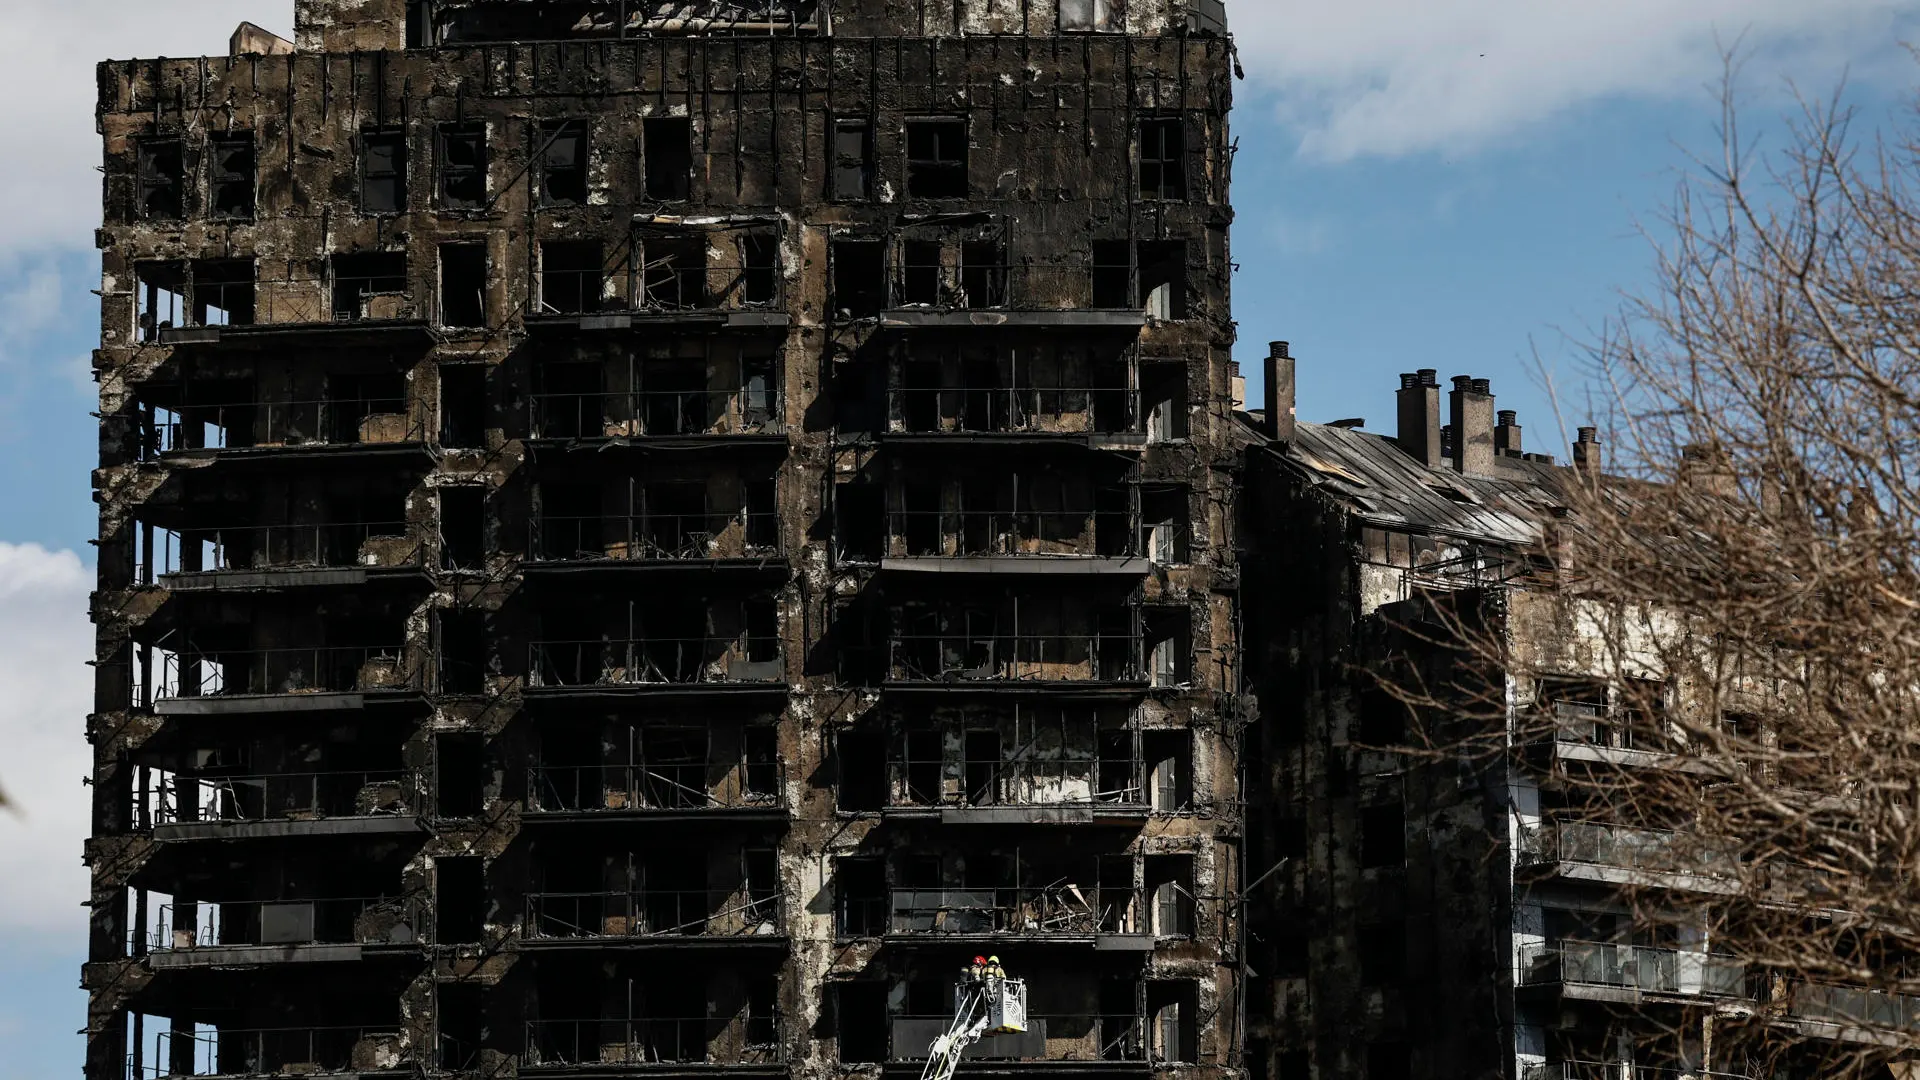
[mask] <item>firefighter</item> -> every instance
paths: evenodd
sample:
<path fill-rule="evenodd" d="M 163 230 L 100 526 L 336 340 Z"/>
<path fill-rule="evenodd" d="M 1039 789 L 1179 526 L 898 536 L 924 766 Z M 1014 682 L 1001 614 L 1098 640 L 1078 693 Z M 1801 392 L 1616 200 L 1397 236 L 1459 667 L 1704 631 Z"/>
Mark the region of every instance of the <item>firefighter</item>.
<path fill-rule="evenodd" d="M 982 956 L 976 955 L 971 966 L 968 970 L 971 981 L 978 983 L 986 976 L 987 959 Z"/>
<path fill-rule="evenodd" d="M 1006 974 L 997 955 L 988 958 L 987 962 L 986 977 L 990 979 L 1001 980 L 1006 979 Z"/>

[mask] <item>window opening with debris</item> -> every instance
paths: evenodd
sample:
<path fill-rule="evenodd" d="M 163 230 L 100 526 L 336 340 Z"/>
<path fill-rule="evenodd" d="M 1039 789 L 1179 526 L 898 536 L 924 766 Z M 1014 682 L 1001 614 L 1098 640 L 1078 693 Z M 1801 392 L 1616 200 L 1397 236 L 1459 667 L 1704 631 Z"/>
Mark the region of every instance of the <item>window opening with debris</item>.
<path fill-rule="evenodd" d="M 964 118 L 939 117 L 935 118 L 910 118 L 906 125 L 907 171 L 907 194 L 912 197 L 933 199 L 964 198 L 968 193 L 968 124 Z"/>
<path fill-rule="evenodd" d="M 459 124 L 441 126 L 437 132 L 440 205 L 443 209 L 482 209 L 487 203 L 487 183 L 488 152 L 484 125 Z"/>

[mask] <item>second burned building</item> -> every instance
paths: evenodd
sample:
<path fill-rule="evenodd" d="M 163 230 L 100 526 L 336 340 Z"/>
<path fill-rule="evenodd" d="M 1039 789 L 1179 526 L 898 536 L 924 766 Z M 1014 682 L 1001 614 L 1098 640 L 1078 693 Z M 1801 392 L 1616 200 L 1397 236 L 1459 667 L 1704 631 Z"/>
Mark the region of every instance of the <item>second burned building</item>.
<path fill-rule="evenodd" d="M 1209 0 L 723 3 L 302 0 L 293 43 L 242 27 L 230 56 L 102 64 L 98 118 L 105 142 L 97 698 L 88 1078 L 144 1076 L 829 1074 L 914 1072 L 950 1012 L 953 974 L 980 952 L 1031 978 L 1032 1032 L 990 1041 L 977 1068 L 1045 1074 L 1221 1076 L 1239 1065 L 1239 753 L 1242 725 L 1231 528 L 1236 453 L 1228 287 L 1230 39 Z"/>

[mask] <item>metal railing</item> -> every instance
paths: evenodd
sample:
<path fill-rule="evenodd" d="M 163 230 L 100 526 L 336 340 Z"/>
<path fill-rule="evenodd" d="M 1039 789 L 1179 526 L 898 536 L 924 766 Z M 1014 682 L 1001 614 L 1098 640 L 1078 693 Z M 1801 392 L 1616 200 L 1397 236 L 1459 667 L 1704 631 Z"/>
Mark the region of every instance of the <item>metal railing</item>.
<path fill-rule="evenodd" d="M 893 388 L 888 394 L 896 431 L 911 433 L 1141 434 L 1145 433 L 1140 391 L 1130 388 L 1030 387 L 1014 388 L 952 387 L 944 388 Z"/>
<path fill-rule="evenodd" d="M 690 890 L 649 889 L 637 892 L 557 893 L 529 893 L 526 932 L 531 937 L 549 939 L 772 936 L 783 932 L 781 894 L 745 895 L 706 889 Z"/>
<path fill-rule="evenodd" d="M 1030 759 L 895 760 L 892 764 L 896 782 L 893 806 L 1145 806 L 1148 800 L 1140 780 L 1142 762 L 1088 758 Z M 1114 774 L 1124 770 L 1124 778 L 1115 785 Z"/>
<path fill-rule="evenodd" d="M 1111 515 L 1120 520 L 1110 523 L 1096 512 L 895 510 L 889 512 L 889 527 L 893 550 L 903 557 L 974 556 L 1093 556 L 1121 558 L 1137 556 L 1141 550 L 1139 528 L 1129 516 Z"/>
<path fill-rule="evenodd" d="M 708 1062 L 711 1044 L 723 1038 L 737 1023 L 743 1026 L 739 1050 L 725 1054 L 729 1064 L 778 1064 L 786 1060 L 779 1038 L 779 1013 L 735 1017 L 687 1017 L 607 1018 L 528 1021 L 522 1070 L 593 1065 L 700 1064 Z"/>
<path fill-rule="evenodd" d="M 648 514 L 633 516 L 544 516 L 534 523 L 531 550 L 539 561 L 626 560 L 701 560 L 721 558 L 767 558 L 779 555 L 778 514 L 743 510 L 730 513 L 679 514 Z"/>
<path fill-rule="evenodd" d="M 187 572 L 185 555 L 197 548 L 201 560 L 195 571 L 222 571 L 367 566 L 399 566 L 419 564 L 423 556 L 424 543 L 407 535 L 411 528 L 407 522 L 332 523 L 268 525 L 156 531 L 151 567 L 142 564 L 139 580 L 152 581 L 152 575 Z"/>
<path fill-rule="evenodd" d="M 885 305 L 890 309 L 1053 311 L 1107 311 L 1146 312 L 1146 304 L 1133 302 L 1139 291 L 1137 274 L 1129 266 L 1099 267 L 1037 263 L 976 262 L 968 265 L 964 258 L 952 263 L 907 263 L 904 251 L 895 257 L 886 279 Z M 847 307 L 840 297 L 836 296 L 835 307 Z M 937 243 L 933 236 L 913 238 Z"/>
<path fill-rule="evenodd" d="M 412 413 L 405 398 L 336 398 L 310 401 L 268 401 L 189 406 L 166 412 L 143 430 L 141 450 L 143 460 L 156 460 L 160 455 L 189 450 L 219 450 L 323 445 L 375 445 L 425 442 L 427 428 L 423 418 Z"/>
<path fill-rule="evenodd" d="M 784 430 L 781 400 L 776 390 L 645 390 L 534 394 L 531 400 L 531 427 L 533 439 L 581 439 L 782 434 Z"/>
<path fill-rule="evenodd" d="M 1009 1061 L 1139 1061 L 1158 1060 L 1148 1037 L 1150 1023 L 1147 1018 L 1128 1014 L 1078 1014 L 1066 1015 L 1028 1015 L 1028 1026 L 1031 1036 L 989 1038 L 969 1049 L 968 1058 Z M 943 1033 L 952 1023 L 952 1016 L 901 1016 L 893 1018 L 890 1061 L 920 1061 L 926 1058 L 934 1035 Z"/>
<path fill-rule="evenodd" d="M 1836 1024 L 1846 1028 L 1892 1030 L 1906 1032 L 1920 1032 L 1920 997 L 1855 988 L 1796 982 L 1787 991 L 1786 1012 L 1792 1017 L 1816 1022 Z"/>
<path fill-rule="evenodd" d="M 899 935 L 957 935 L 1010 934 L 1074 936 L 1133 933 L 1140 896 L 1132 889 L 1105 889 L 1067 884 L 1043 889 L 992 888 L 982 889 L 893 889 L 888 933 Z"/>
<path fill-rule="evenodd" d="M 643 266 L 617 265 L 599 269 L 541 271 L 539 296 L 529 304 L 528 314 L 535 317 L 593 314 L 750 310 L 779 308 L 783 303 L 784 283 L 775 265 L 753 267 L 696 260 L 676 261 L 660 258 Z"/>
<path fill-rule="evenodd" d="M 1524 983 L 1611 987 L 1647 992 L 1738 998 L 1745 993 L 1746 965 L 1727 956 L 1643 946 L 1575 941 L 1556 941 L 1522 946 L 1520 957 L 1520 981 Z"/>
<path fill-rule="evenodd" d="M 1738 846 L 1709 837 L 1591 822 L 1558 821 L 1545 823 L 1524 833 L 1520 850 L 1524 863 L 1566 863 L 1708 878 L 1730 878 L 1739 874 Z"/>
<path fill-rule="evenodd" d="M 143 1073 L 151 1077 L 206 1076 L 230 1077 L 335 1072 L 400 1072 L 409 1069 L 409 1047 L 398 1028 L 337 1027 L 263 1029 L 226 1029 L 158 1032 L 151 1064 Z M 191 1062 L 191 1071 L 183 1074 L 173 1065 L 183 1058 Z"/>
<path fill-rule="evenodd" d="M 147 948 L 155 952 L 181 951 L 208 947 L 325 944 L 409 944 L 419 939 L 424 906 L 419 901 L 402 898 L 372 898 L 210 902 L 177 902 L 161 905 L 148 936 Z"/>
<path fill-rule="evenodd" d="M 777 637 L 742 634 L 729 637 L 661 638 L 534 643 L 530 647 L 529 685 L 535 687 L 568 687 L 677 684 L 783 683 L 785 676 Z"/>
<path fill-rule="evenodd" d="M 1127 635 L 1004 635 L 936 634 L 932 635 L 897 635 L 889 641 L 888 681 L 897 682 L 1011 682 L 1015 681 L 1144 682 L 1143 638 Z"/>
<path fill-rule="evenodd" d="M 1522 1072 L 1522 1080 L 1754 1080 L 1744 1074 L 1666 1066 L 1654 1066 L 1619 1062 L 1571 1061 L 1530 1065 Z"/>
<path fill-rule="evenodd" d="M 151 699 L 240 695 L 264 695 L 417 689 L 419 680 L 408 668 L 402 648 L 395 646 L 328 646 L 304 648 L 167 652 Z"/>
<path fill-rule="evenodd" d="M 536 766 L 529 769 L 527 813 L 556 813 L 766 809 L 781 808 L 785 781 L 784 766 L 776 762 L 720 763 L 686 762 L 643 765 Z M 724 770 L 725 780 L 717 785 L 711 778 Z"/>
<path fill-rule="evenodd" d="M 402 772 L 321 772 L 209 776 L 163 775 L 154 787 L 145 825 L 205 822 L 240 822 L 292 818 L 393 816 L 413 813 L 413 794 L 406 774 Z"/>

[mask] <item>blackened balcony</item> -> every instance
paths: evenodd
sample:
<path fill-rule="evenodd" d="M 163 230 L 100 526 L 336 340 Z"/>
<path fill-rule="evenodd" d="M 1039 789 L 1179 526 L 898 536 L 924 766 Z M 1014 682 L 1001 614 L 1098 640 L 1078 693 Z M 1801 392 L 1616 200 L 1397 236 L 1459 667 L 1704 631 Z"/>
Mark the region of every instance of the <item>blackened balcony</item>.
<path fill-rule="evenodd" d="M 614 640 L 535 642 L 530 648 L 528 691 L 598 688 L 785 686 L 785 668 L 778 637 L 743 633 L 734 636 L 660 637 Z"/>
<path fill-rule="evenodd" d="M 711 763 L 702 756 L 697 759 L 614 765 L 541 765 L 529 769 L 526 813 L 530 819 L 545 816 L 617 818 L 716 814 L 781 819 L 785 818 L 785 770 L 778 762 Z"/>
<path fill-rule="evenodd" d="M 363 833 L 418 833 L 417 796 L 411 775 L 400 771 L 349 771 L 261 774 L 161 774 L 150 791 L 137 795 L 136 819 L 160 840 Z"/>
<path fill-rule="evenodd" d="M 715 391 L 706 389 L 540 393 L 533 396 L 530 432 L 533 439 L 565 441 L 673 439 L 764 438 L 784 442 L 785 425 L 777 389 L 762 383 L 756 387 L 732 391 Z"/>
<path fill-rule="evenodd" d="M 1133 1066 L 1143 1070 L 1163 1059 L 1149 1042 L 1149 1019 L 1131 1014 L 1081 1014 L 1075 1015 L 1029 1015 L 1026 1033 L 985 1037 L 966 1050 L 966 1061 L 989 1062 L 1001 1067 L 1025 1066 L 1037 1072 L 1052 1071 L 1063 1063 L 1080 1064 L 1106 1063 L 1109 1068 Z M 935 1039 L 945 1034 L 952 1024 L 952 1016 L 895 1016 L 890 1023 L 890 1062 L 924 1062 Z"/>
<path fill-rule="evenodd" d="M 196 1024 L 192 1030 L 161 1031 L 156 1035 L 154 1052 L 142 1078 L 189 1077 L 333 1076 L 354 1077 L 376 1074 L 409 1074 L 414 1070 L 411 1051 L 397 1025 L 385 1028 L 329 1027 L 242 1029 Z M 180 1071 L 178 1065 L 190 1063 L 188 1071 Z"/>
<path fill-rule="evenodd" d="M 158 530 L 153 538 L 149 562 L 142 562 L 135 579 L 158 583 L 176 592 L 306 584 L 361 584 L 384 571 L 423 569 L 425 548 L 406 521 L 340 522 Z"/>
<path fill-rule="evenodd" d="M 1523 832 L 1517 853 L 1520 865 L 1568 879 L 1596 881 L 1618 886 L 1656 887 L 1731 894 L 1740 888 L 1740 862 L 1737 846 L 1715 838 L 1587 821 L 1549 821 Z"/>
<path fill-rule="evenodd" d="M 149 674 L 154 677 L 136 690 L 161 714 L 311 711 L 361 707 L 371 700 L 418 697 L 426 682 L 399 644 L 249 649 L 187 648 L 161 653 Z"/>
<path fill-rule="evenodd" d="M 270 400 L 188 405 L 154 409 L 151 420 L 143 424 L 140 459 L 159 462 L 208 457 L 220 460 L 252 455 L 279 458 L 316 453 L 422 453 L 429 435 L 425 418 L 402 395 L 387 397 L 344 397 L 295 401 Z"/>
<path fill-rule="evenodd" d="M 597 1075 L 610 1070 L 656 1071 L 665 1066 L 694 1066 L 723 1071 L 781 1071 L 786 1057 L 779 1037 L 780 1019 L 777 1012 L 739 1017 L 677 1017 L 661 1016 L 532 1021 L 527 1024 L 525 1050 L 520 1067 L 522 1072 L 593 1069 Z"/>
<path fill-rule="evenodd" d="M 892 510 L 889 514 L 888 548 L 881 568 L 898 571 L 1140 575 L 1149 572 L 1152 564 L 1144 555 L 1162 541 L 1157 537 L 1144 536 L 1134 516 L 1124 512 Z"/>
<path fill-rule="evenodd" d="M 777 892 L 649 889 L 642 891 L 620 891 L 585 893 L 530 893 L 523 941 L 546 943 L 621 941 L 641 943 L 755 942 L 784 946 L 783 897 Z"/>
<path fill-rule="evenodd" d="M 1817 984 L 1756 971 L 1750 985 L 1769 1019 L 1815 1037 L 1887 1044 L 1906 1041 L 1920 1031 L 1920 996 L 1851 987 Z"/>
<path fill-rule="evenodd" d="M 1036 634 L 956 632 L 897 634 L 888 643 L 887 681 L 891 684 L 951 685 L 1076 684 L 1122 685 L 1147 684 L 1143 638 L 1132 634 Z"/>
<path fill-rule="evenodd" d="M 1104 437 L 1104 441 L 1145 445 L 1147 437 L 1139 389 L 1123 386 L 1077 387 L 997 386 L 966 386 L 898 387 L 890 389 L 888 436 L 895 439 L 936 436 L 943 438 L 1013 436 L 1032 438 Z"/>
<path fill-rule="evenodd" d="M 427 310 L 413 292 L 403 251 L 335 254 L 328 273 L 320 276 L 256 277 L 252 260 L 198 260 L 188 263 L 143 263 L 136 271 L 140 286 L 138 305 L 140 340 L 176 345 L 261 348 L 293 336 L 406 335 L 426 344 Z"/>
<path fill-rule="evenodd" d="M 1102 938 L 1138 937 L 1146 933 L 1137 920 L 1141 900 L 1136 891 L 1067 884 L 1050 888 L 893 889 L 887 936 L 899 940 L 979 941 L 983 947 L 1001 941 L 1076 943 L 1091 944 Z"/>
<path fill-rule="evenodd" d="M 907 758 L 889 762 L 892 775 L 887 814 L 908 817 L 925 814 L 951 824 L 1084 824 L 1099 821 L 1140 821 L 1150 810 L 1140 759 L 1113 752 L 1096 759 L 1090 746 L 1079 756 L 1037 756 L 981 756 L 966 755 L 956 760 L 943 756 L 911 756 L 923 751 L 923 741 L 909 737 L 904 743 Z M 982 733 L 972 732 L 973 741 L 981 741 Z"/>
<path fill-rule="evenodd" d="M 357 961 L 380 952 L 417 953 L 423 927 L 425 904 L 417 898 L 380 897 L 258 901 L 178 901 L 160 906 L 146 946 L 153 969 L 324 961 Z"/>
<path fill-rule="evenodd" d="M 536 564 L 602 565 L 613 564 L 738 563 L 760 566 L 783 565 L 777 512 L 740 510 L 731 512 L 667 513 L 609 516 L 543 515 L 534 525 L 530 547 Z"/>
<path fill-rule="evenodd" d="M 974 327 L 1107 332 L 1123 335 L 1136 334 L 1149 323 L 1147 309 L 1103 296 L 1095 288 L 1095 273 L 1087 267 L 1008 262 L 1002 244 L 980 241 L 944 245 L 926 241 L 907 241 L 897 253 L 880 325 L 893 330 L 950 330 Z"/>
<path fill-rule="evenodd" d="M 1522 1080 L 1756 1080 L 1747 1074 L 1692 1068 L 1644 1065 L 1628 1062 L 1571 1061 L 1529 1065 L 1522 1072 Z"/>
<path fill-rule="evenodd" d="M 685 329 L 703 326 L 715 329 L 777 331 L 789 324 L 784 309 L 784 281 L 779 269 L 778 225 L 719 230 L 639 225 L 610 255 L 599 240 L 548 241 L 542 244 L 538 296 L 529 304 L 525 322 L 531 331 L 606 332 L 669 324 Z"/>

